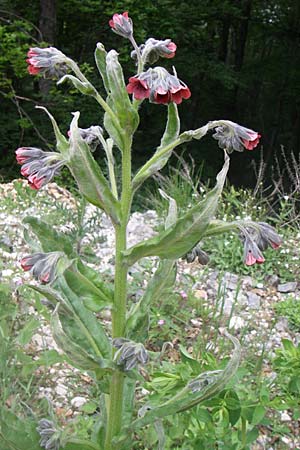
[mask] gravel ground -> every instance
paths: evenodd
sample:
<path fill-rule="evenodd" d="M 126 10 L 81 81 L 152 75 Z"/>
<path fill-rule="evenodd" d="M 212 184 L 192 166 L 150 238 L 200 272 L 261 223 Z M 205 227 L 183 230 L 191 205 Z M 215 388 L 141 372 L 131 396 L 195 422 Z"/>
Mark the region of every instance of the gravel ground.
<path fill-rule="evenodd" d="M 272 277 L 265 283 L 257 283 L 249 276 L 240 277 L 231 273 L 220 274 L 217 270 L 200 268 L 197 264 L 190 264 L 180 261 L 178 269 L 178 281 L 180 285 L 185 285 L 188 274 L 196 280 L 192 288 L 195 297 L 222 310 L 222 315 L 229 322 L 229 328 L 247 344 L 247 352 L 258 355 L 264 347 L 269 357 L 274 355 L 275 349 L 280 348 L 282 338 L 287 338 L 299 343 L 300 335 L 290 331 L 286 318 L 274 318 L 273 305 L 289 297 L 300 298 L 300 283 L 295 282 L 282 284 L 276 277 Z M 30 274 L 21 271 L 17 261 L 29 251 L 23 239 L 21 220 L 28 215 L 42 216 L 52 210 L 54 213 L 58 203 L 69 211 L 75 210 L 76 202 L 69 192 L 51 183 L 37 194 L 40 208 L 36 208 L 34 202 L 26 208 L 18 206 L 19 198 L 14 183 L 0 184 L 0 195 L 3 200 L 0 206 L 0 238 L 3 244 L 0 248 L 0 257 L 4 263 L 4 268 L 0 274 L 0 281 L 9 281 L 14 289 L 31 279 Z M 88 401 L 86 393 L 92 382 L 92 378 L 65 364 L 59 364 L 52 367 L 49 372 L 51 376 L 44 377 L 45 382 L 40 384 L 38 397 L 47 397 L 55 404 L 56 413 L 67 419 L 79 413 L 79 409 Z M 113 259 L 114 237 L 109 220 L 103 215 L 99 216 L 94 206 L 88 206 L 85 216 L 86 225 L 93 221 L 93 227 L 97 226 L 98 234 L 96 241 L 94 231 L 90 233 L 87 225 L 87 233 L 82 242 L 83 246 L 92 245 L 99 262 L 93 265 L 100 271 L 113 273 Z M 266 430 L 262 431 L 256 443 L 252 446 L 252 450 L 299 449 L 300 445 L 298 422 L 293 421 L 289 411 L 281 411 L 281 419 L 294 433 L 294 438 L 283 436 L 280 441 L 273 443 Z M 144 213 L 134 213 L 128 227 L 128 240 L 130 246 L 155 234 L 155 226 L 159 223 L 155 212 L 150 210 Z M 41 318 L 41 325 L 28 346 L 28 351 L 37 355 L 42 350 L 52 348 L 57 349 L 48 326 Z M 202 327 L 202 319 L 195 314 L 187 325 L 187 332 L 197 334 Z M 75 227 L 71 221 L 57 226 L 61 230 L 71 230 Z M 268 365 L 268 359 L 264 359 L 266 376 L 274 376 Z M 40 207 L 43 198 L 47 198 L 44 212 Z M 222 292 L 222 306 L 216 304 Z M 33 307 L 29 310 L 33 315 L 37 314 Z M 16 207 L 12 210 L 11 205 L 15 201 Z"/>

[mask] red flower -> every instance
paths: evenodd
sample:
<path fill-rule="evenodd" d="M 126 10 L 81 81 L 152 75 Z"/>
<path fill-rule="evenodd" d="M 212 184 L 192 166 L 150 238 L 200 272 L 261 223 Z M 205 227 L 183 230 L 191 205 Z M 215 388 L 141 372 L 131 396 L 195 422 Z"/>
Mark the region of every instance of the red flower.
<path fill-rule="evenodd" d="M 134 98 L 140 100 L 145 98 L 149 98 L 151 103 L 166 104 L 173 102 L 177 104 L 181 103 L 183 99 L 188 99 L 191 95 L 189 88 L 180 80 L 174 75 L 169 74 L 163 67 L 156 67 L 155 68 L 151 68 L 137 76 L 130 78 L 127 87 L 128 93 L 133 94 Z"/>
<path fill-rule="evenodd" d="M 16 150 L 16 158 L 18 163 L 22 164 L 21 173 L 24 176 L 28 178 L 29 186 L 33 189 L 37 190 L 49 182 L 57 173 L 64 163 L 59 153 L 55 152 L 45 152 L 39 149 L 31 147 L 23 147 Z"/>
<path fill-rule="evenodd" d="M 126 38 L 130 38 L 132 37 L 133 29 L 132 20 L 128 17 L 128 13 L 127 11 L 121 14 L 114 14 L 112 19 L 108 22 L 113 31 L 121 36 Z"/>
<path fill-rule="evenodd" d="M 144 44 L 140 45 L 138 49 L 144 64 L 148 63 L 151 64 L 155 63 L 160 57 L 167 58 L 169 59 L 174 57 L 177 47 L 175 43 L 170 40 L 172 39 L 158 40 L 153 38 L 149 38 Z M 137 51 L 133 50 L 131 53 L 131 57 L 137 61 Z"/>
<path fill-rule="evenodd" d="M 44 48 L 40 48 L 36 47 L 30 49 L 27 54 L 28 58 L 25 60 L 28 64 L 28 71 L 31 75 L 35 75 L 39 73 L 43 74 L 46 77 L 53 78 L 59 78 L 66 74 L 67 68 L 67 59 L 65 55 L 54 47 Z"/>
<path fill-rule="evenodd" d="M 171 53 L 169 53 L 165 52 L 163 56 L 164 56 L 164 57 L 169 59 L 174 57 L 175 55 L 175 54 L 177 47 L 175 43 L 173 42 L 171 42 L 166 46 L 167 48 Z"/>
<path fill-rule="evenodd" d="M 48 283 L 54 280 L 55 276 L 56 268 L 58 260 L 64 255 L 60 252 L 56 252 L 44 253 L 39 252 L 34 254 L 26 256 L 20 260 L 20 265 L 24 271 L 31 271 L 33 276 L 41 282 L 44 283 Z"/>
<path fill-rule="evenodd" d="M 246 265 L 250 266 L 256 263 L 263 263 L 265 260 L 256 243 L 248 236 L 245 238 L 244 245 L 244 261 Z"/>
<path fill-rule="evenodd" d="M 258 133 L 252 130 L 239 125 L 231 121 L 225 120 L 221 122 L 221 126 L 216 127 L 216 132 L 213 136 L 218 142 L 220 148 L 226 149 L 227 152 L 230 153 L 234 150 L 241 152 L 246 148 L 248 150 L 252 150 L 258 145 L 261 135 Z"/>

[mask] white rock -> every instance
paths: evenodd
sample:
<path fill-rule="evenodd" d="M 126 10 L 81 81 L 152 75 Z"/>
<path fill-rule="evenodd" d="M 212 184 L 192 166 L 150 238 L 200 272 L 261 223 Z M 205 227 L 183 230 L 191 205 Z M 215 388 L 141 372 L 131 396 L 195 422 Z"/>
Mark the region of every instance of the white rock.
<path fill-rule="evenodd" d="M 55 389 L 55 390 L 57 394 L 57 395 L 65 397 L 68 391 L 68 390 L 66 386 L 62 384 L 58 384 Z"/>
<path fill-rule="evenodd" d="M 244 327 L 246 323 L 244 319 L 238 316 L 232 316 L 229 323 L 229 328 L 240 329 Z"/>
<path fill-rule="evenodd" d="M 76 396 L 78 397 L 74 397 L 71 401 L 71 405 L 75 408 L 79 409 L 81 407 L 87 402 L 87 399 L 84 397 Z"/>
<path fill-rule="evenodd" d="M 291 416 L 285 411 L 284 410 L 281 414 L 281 419 L 283 422 L 287 422 L 292 420 Z"/>

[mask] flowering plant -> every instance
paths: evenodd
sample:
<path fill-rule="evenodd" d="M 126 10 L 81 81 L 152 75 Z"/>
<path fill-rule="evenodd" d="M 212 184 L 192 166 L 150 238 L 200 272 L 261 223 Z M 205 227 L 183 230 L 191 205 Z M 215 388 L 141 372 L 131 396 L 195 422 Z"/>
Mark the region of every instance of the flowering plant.
<path fill-rule="evenodd" d="M 169 39 L 160 40 L 151 38 L 138 47 L 133 35 L 133 22 L 125 11 L 112 17 L 109 23 L 112 31 L 130 41 L 133 47 L 131 56 L 136 63 L 136 72 L 126 85 L 117 52 L 113 50 L 107 52 L 102 44 L 98 43 L 95 52 L 95 59 L 106 94 L 106 100 L 83 74 L 75 62 L 53 47 L 45 49 L 31 48 L 28 54 L 29 73 L 58 79 L 58 84 L 69 81 L 83 94 L 93 97 L 104 111 L 103 128 L 98 125 L 83 129 L 78 126 L 80 112 L 74 112 L 68 133 L 62 133 L 53 116 L 43 107 L 52 123 L 56 139 L 56 151 L 48 152 L 32 147 L 23 147 L 16 150 L 17 162 L 22 165 L 21 171 L 33 189 L 39 189 L 51 180 L 65 164 L 76 181 L 81 193 L 86 200 L 104 211 L 110 219 L 115 232 L 115 275 L 113 287 L 105 285 L 99 274 L 81 260 L 68 236 L 55 231 L 43 221 L 28 216 L 24 221 L 26 228 L 30 227 L 40 242 L 39 251 L 22 259 L 21 266 L 42 283 L 31 287 L 47 298 L 51 311 L 51 325 L 54 338 L 70 363 L 84 371 L 89 371 L 102 389 L 101 412 L 90 440 L 77 439 L 72 436 L 61 438 L 53 423 L 47 419 L 42 419 L 38 429 L 41 436 L 40 445 L 47 449 L 73 444 L 72 448 L 106 450 L 131 448 L 132 436 L 146 425 L 153 424 L 162 429 L 161 421 L 168 415 L 180 413 L 215 395 L 223 389 L 238 367 L 240 356 L 240 347 L 236 338 L 222 331 L 235 347 L 232 356 L 224 370 L 202 373 L 190 380 L 175 396 L 163 398 L 160 404 L 144 403 L 136 415 L 135 408 L 135 384 L 144 382 L 140 368 L 148 363 L 151 356 L 142 343 L 137 341 L 147 337 L 149 308 L 152 300 L 161 296 L 175 282 L 176 260 L 185 257 L 189 263 L 197 259 L 202 264 L 206 264 L 209 258 L 197 245 L 206 237 L 233 230 L 239 233 L 245 249 L 245 263 L 249 265 L 264 262 L 262 251 L 269 245 L 275 248 L 280 245 L 280 238 L 270 224 L 247 221 L 227 223 L 214 218 L 229 166 L 229 154 L 233 151 L 253 150 L 258 144 L 260 135 L 254 131 L 227 120 L 212 121 L 197 129 L 181 132 L 177 105 L 191 96 L 191 90 L 178 78 L 174 68 L 172 74 L 161 66 L 147 67 L 161 58 L 172 59 L 176 52 L 176 44 Z M 165 221 L 165 230 L 153 237 L 128 248 L 126 234 L 133 196 L 145 181 L 164 167 L 176 147 L 193 139 L 199 140 L 211 130 L 215 130 L 214 136 L 224 153 L 224 164 L 217 176 L 214 188 L 199 202 L 178 219 L 176 201 L 163 192 L 169 203 L 169 211 Z M 131 168 L 131 149 L 134 134 L 139 124 L 139 109 L 146 98 L 152 103 L 167 105 L 167 123 L 160 145 L 146 163 L 133 176 Z M 127 307 L 127 280 L 129 268 L 143 257 L 154 256 L 158 258 L 158 266 L 143 295 L 130 311 Z M 104 148 L 108 170 L 106 177 L 92 155 L 99 144 Z M 121 188 L 117 186 L 113 153 L 118 150 L 122 155 L 121 175 Z M 107 329 L 101 321 L 102 309 L 111 310 L 111 328 Z"/>

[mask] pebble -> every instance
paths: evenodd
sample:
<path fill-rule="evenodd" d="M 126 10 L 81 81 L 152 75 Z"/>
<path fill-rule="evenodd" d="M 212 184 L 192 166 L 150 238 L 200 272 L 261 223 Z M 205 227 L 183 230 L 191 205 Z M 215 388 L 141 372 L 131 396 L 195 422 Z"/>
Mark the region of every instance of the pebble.
<path fill-rule="evenodd" d="M 289 283 L 279 284 L 276 290 L 281 293 L 286 293 L 295 292 L 297 288 L 297 282 L 287 282 Z"/>
<path fill-rule="evenodd" d="M 74 397 L 71 401 L 71 404 L 74 408 L 79 409 L 87 402 L 87 399 L 84 397 L 76 396 L 78 397 Z"/>

